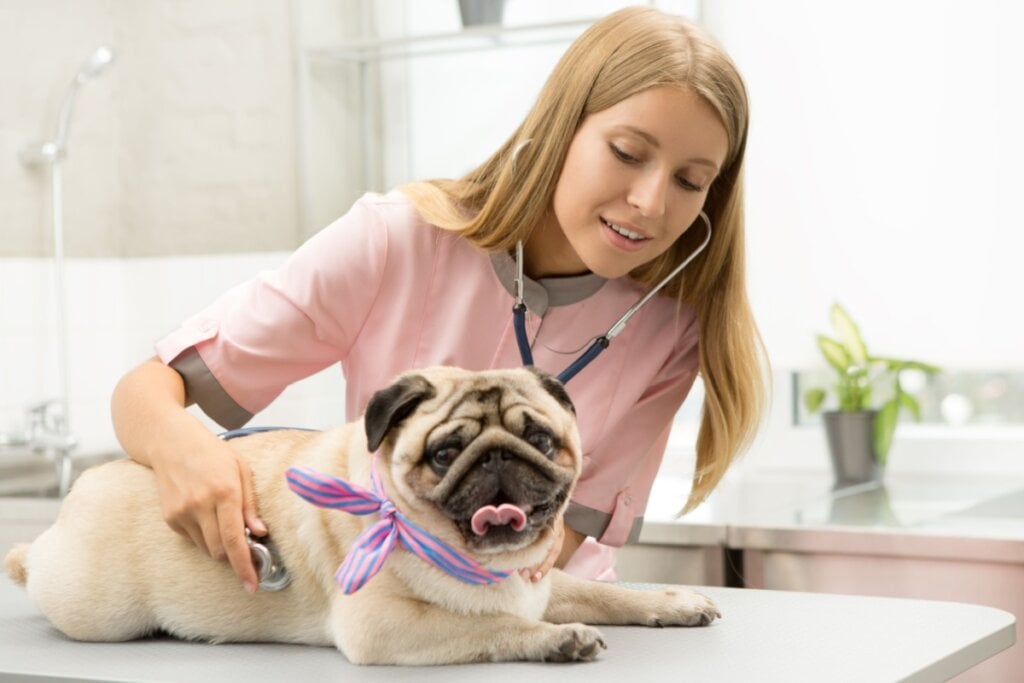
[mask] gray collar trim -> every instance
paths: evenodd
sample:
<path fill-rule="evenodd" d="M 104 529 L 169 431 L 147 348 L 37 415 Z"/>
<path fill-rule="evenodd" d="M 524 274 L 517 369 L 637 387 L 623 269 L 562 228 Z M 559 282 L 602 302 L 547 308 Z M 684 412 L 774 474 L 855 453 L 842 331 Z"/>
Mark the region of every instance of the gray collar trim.
<path fill-rule="evenodd" d="M 549 307 L 577 303 L 596 293 L 605 283 L 607 279 L 592 273 L 577 276 L 542 278 L 536 281 L 524 275 L 524 301 L 528 309 L 535 314 L 543 316 Z M 514 258 L 506 252 L 497 252 L 490 255 L 494 271 L 504 288 L 514 297 L 516 268 Z"/>

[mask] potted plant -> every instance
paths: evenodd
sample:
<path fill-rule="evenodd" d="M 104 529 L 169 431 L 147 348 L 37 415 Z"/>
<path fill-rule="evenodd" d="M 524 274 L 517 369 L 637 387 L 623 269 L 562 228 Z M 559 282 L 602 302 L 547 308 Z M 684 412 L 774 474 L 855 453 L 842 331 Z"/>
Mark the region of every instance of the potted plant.
<path fill-rule="evenodd" d="M 824 418 L 837 484 L 851 484 L 881 479 L 899 416 L 902 410 L 907 410 L 915 419 L 920 420 L 920 406 L 915 398 L 902 389 L 899 373 L 913 369 L 933 376 L 940 368 L 923 362 L 870 355 L 857 326 L 843 307 L 836 303 L 830 309 L 830 318 L 836 336 L 817 335 L 817 344 L 826 361 L 836 374 L 836 381 L 832 388 L 836 400 L 835 409 L 824 411 Z M 825 387 L 813 387 L 804 392 L 804 405 L 811 414 L 824 408 L 829 392 Z"/>

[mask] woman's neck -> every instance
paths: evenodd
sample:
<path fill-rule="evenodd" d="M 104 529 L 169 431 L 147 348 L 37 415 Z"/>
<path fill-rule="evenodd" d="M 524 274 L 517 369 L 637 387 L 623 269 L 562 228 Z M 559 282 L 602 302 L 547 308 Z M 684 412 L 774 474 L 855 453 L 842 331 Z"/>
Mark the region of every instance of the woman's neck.
<path fill-rule="evenodd" d="M 561 228 L 551 216 L 533 230 L 523 247 L 524 257 L 524 274 L 534 280 L 545 278 L 579 276 L 590 272 L 566 238 Z"/>

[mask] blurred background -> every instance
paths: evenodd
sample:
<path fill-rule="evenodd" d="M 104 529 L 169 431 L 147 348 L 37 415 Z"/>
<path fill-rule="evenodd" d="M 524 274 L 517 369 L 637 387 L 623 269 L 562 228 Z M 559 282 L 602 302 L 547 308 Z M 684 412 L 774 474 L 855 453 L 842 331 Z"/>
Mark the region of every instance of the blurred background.
<path fill-rule="evenodd" d="M 706 502 L 681 521 L 674 518 L 689 490 L 702 394 L 699 382 L 678 415 L 640 540 L 619 554 L 618 575 L 626 580 L 901 596 L 988 604 L 1024 616 L 1024 364 L 1022 179 L 1024 100 L 1019 83 L 1024 7 L 1004 0 L 660 0 L 648 3 L 706 24 L 732 54 L 749 87 L 752 117 L 745 174 L 749 292 L 772 365 L 772 408 L 755 443 Z M 506 0 L 500 19 L 472 25 L 454 0 L 0 0 L 0 544 L 30 538 L 54 518 L 58 496 L 75 471 L 121 453 L 110 425 L 109 397 L 122 373 L 153 354 L 152 343 L 228 288 L 282 262 L 291 250 L 346 211 L 357 196 L 419 178 L 459 175 L 485 158 L 513 131 L 563 50 L 592 20 L 629 3 L 609 0 Z M 906 375 L 902 384 L 922 408 L 921 422 L 900 421 L 882 480 L 848 488 L 835 484 L 821 419 L 800 407 L 803 388 L 833 380 L 815 341 L 819 333 L 832 334 L 828 311 L 835 301 L 849 311 L 874 355 L 923 360 L 943 368 L 938 376 Z M 342 421 L 344 387 L 337 367 L 293 385 L 252 423 L 324 428 Z M 1024 646 L 1017 646 L 957 680 L 1016 680 L 1024 666 Z"/>
<path fill-rule="evenodd" d="M 0 433 L 24 430 L 27 408 L 66 394 L 67 416 L 77 455 L 117 451 L 107 409 L 110 392 L 123 372 L 152 354 L 152 342 L 222 291 L 281 260 L 308 236 L 337 217 L 365 190 L 383 191 L 409 179 L 460 174 L 488 155 L 517 125 L 562 51 L 592 20 L 629 2 L 507 0 L 500 26 L 464 27 L 456 0 L 146 0 L 0 0 L 0 332 Z M 697 0 L 650 3 L 705 23 L 733 55 L 751 90 L 752 118 L 746 174 L 750 294 L 774 370 L 774 400 L 767 426 L 739 469 L 826 467 L 822 430 L 795 409 L 793 374 L 823 368 L 814 335 L 828 331 L 828 306 L 839 300 L 853 315 L 873 352 L 934 362 L 945 369 L 946 385 L 918 387 L 930 409 L 923 424 L 901 423 L 889 460 L 891 469 L 1011 472 L 1024 477 L 1024 323 L 1019 313 L 1024 236 L 1019 209 L 1024 98 L 1016 84 L 1024 48 L 1014 32 L 1024 14 L 1014 3 L 907 0 L 811 1 Z M 50 180 L 46 164 L 25 165 L 24 148 L 49 139 L 76 71 L 99 45 L 111 46 L 115 61 L 77 91 L 62 167 L 65 323 L 59 320 Z M 294 386 L 255 422 L 321 427 L 340 421 L 343 397 L 337 368 Z M 698 386 L 681 413 L 665 468 L 688 476 L 701 397 Z M 947 393 L 960 395 L 942 410 Z"/>

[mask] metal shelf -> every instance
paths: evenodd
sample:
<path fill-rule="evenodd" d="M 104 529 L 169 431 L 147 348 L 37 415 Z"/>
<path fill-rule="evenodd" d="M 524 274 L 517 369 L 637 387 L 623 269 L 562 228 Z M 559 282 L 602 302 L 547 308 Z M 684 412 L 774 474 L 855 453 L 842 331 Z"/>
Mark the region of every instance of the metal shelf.
<path fill-rule="evenodd" d="M 597 18 L 516 26 L 508 26 L 497 24 L 468 27 L 458 32 L 420 35 L 397 38 L 385 38 L 348 41 L 332 45 L 306 47 L 303 52 L 308 59 L 367 63 L 427 56 L 487 50 L 499 48 L 532 46 L 571 41 Z"/>

